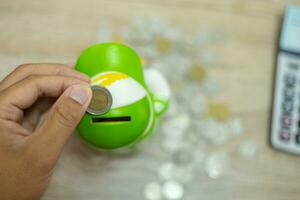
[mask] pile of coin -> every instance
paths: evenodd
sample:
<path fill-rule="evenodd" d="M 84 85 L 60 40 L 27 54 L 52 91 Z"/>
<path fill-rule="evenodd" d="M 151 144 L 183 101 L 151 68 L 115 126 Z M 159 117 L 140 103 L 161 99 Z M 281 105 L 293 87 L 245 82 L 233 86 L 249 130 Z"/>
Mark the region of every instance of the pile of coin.
<path fill-rule="evenodd" d="M 155 134 L 154 147 L 159 148 L 169 157 L 159 165 L 157 172 L 157 180 L 146 184 L 144 190 L 144 198 L 149 200 L 172 199 L 184 199 L 185 188 L 192 184 L 199 172 L 205 172 L 209 178 L 218 179 L 227 175 L 230 168 L 230 152 L 226 151 L 225 146 L 238 137 L 245 137 L 246 139 L 237 149 L 241 156 L 247 160 L 255 158 L 257 151 L 255 140 L 247 139 L 242 122 L 239 118 L 231 116 L 229 106 L 224 102 L 214 101 L 220 90 L 219 84 L 210 73 L 210 69 L 217 66 L 218 52 L 213 47 L 221 45 L 226 38 L 223 32 L 214 30 L 205 32 L 196 33 L 192 36 L 186 34 L 178 27 L 170 25 L 157 16 L 153 18 L 147 18 L 138 16 L 125 29 L 115 30 L 109 27 L 102 28 L 98 33 L 97 42 L 106 42 L 117 38 L 117 42 L 121 41 L 136 49 L 142 58 L 145 68 L 153 68 L 161 71 L 166 77 L 171 85 L 173 95 L 168 113 L 158 128 Z M 91 106 L 91 114 L 95 108 Z"/>

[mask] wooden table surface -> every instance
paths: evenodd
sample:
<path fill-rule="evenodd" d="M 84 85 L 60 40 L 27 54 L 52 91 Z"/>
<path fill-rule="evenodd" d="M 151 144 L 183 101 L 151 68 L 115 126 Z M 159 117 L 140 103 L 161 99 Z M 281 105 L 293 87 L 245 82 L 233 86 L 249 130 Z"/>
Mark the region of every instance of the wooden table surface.
<path fill-rule="evenodd" d="M 217 47 L 219 58 L 211 74 L 219 81 L 222 86 L 221 92 L 217 99 L 228 102 L 233 116 L 241 117 L 246 129 L 246 137 L 254 139 L 258 146 L 257 158 L 247 162 L 240 158 L 237 153 L 233 152 L 230 172 L 227 177 L 219 180 L 212 180 L 203 175 L 197 176 L 197 180 L 185 190 L 191 194 L 187 194 L 186 199 L 259 199 L 296 200 L 300 199 L 300 158 L 273 150 L 268 143 L 269 125 L 271 107 L 273 79 L 277 41 L 280 25 L 280 21 L 287 1 L 279 0 L 224 0 L 220 1 L 204 0 L 93 0 L 60 0 L 44 1 L 0 0 L 0 78 L 2 78 L 19 64 L 26 62 L 73 62 L 82 49 L 95 41 L 96 32 L 102 24 L 112 24 L 116 27 L 121 27 L 125 25 L 135 16 L 148 16 L 159 15 L 189 33 L 208 30 L 222 30 L 226 36 L 226 41 Z M 118 183 L 127 185 L 127 181 L 112 181 L 107 178 L 111 170 L 105 170 L 98 179 L 104 179 L 99 186 L 106 183 L 105 191 L 98 193 L 93 181 L 92 173 L 85 171 L 84 175 L 73 182 L 59 183 L 58 178 L 54 180 L 43 199 L 76 199 L 72 194 L 77 194 L 77 199 L 140 199 L 142 194 L 142 186 L 137 186 L 137 190 L 129 186 L 116 190 L 110 184 Z M 155 168 L 144 173 L 141 164 L 135 173 L 142 177 L 146 174 L 150 175 L 155 173 Z M 89 184 L 93 185 L 82 192 L 75 192 L 76 188 L 83 188 Z M 87 158 L 91 152 L 87 151 L 83 153 Z M 121 163 L 129 163 L 123 158 Z M 86 157 L 81 161 L 88 162 Z M 76 172 L 80 174 L 81 167 Z M 138 196 L 131 196 L 136 192 Z M 87 192 L 91 196 L 84 196 Z M 116 191 L 122 194 L 118 196 Z"/>

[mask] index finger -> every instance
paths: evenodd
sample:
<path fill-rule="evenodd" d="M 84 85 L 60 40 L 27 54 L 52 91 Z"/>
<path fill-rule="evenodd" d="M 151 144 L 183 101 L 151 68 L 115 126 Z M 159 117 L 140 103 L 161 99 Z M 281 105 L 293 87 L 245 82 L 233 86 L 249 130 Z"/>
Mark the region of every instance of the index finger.
<path fill-rule="evenodd" d="M 75 78 L 62 76 L 44 76 L 39 75 L 35 76 L 30 76 L 19 82 L 4 90 L 0 95 L 0 102 L 1 102 L 0 106 L 5 106 L 7 105 L 16 107 L 22 110 L 26 109 L 33 105 L 39 97 L 59 97 L 66 89 L 72 85 L 79 84 L 83 84 L 88 85 L 88 83 L 84 81 Z"/>
<path fill-rule="evenodd" d="M 0 91 L 5 89 L 14 84 L 24 79 L 29 76 L 34 75 L 56 75 L 67 76 L 77 78 L 87 82 L 89 81 L 89 77 L 88 76 L 73 69 L 74 68 L 72 65 L 68 65 L 56 63 L 33 63 L 31 64 L 25 64 L 21 65 L 18 67 L 2 81 L 1 82 L 0 87 Z"/>

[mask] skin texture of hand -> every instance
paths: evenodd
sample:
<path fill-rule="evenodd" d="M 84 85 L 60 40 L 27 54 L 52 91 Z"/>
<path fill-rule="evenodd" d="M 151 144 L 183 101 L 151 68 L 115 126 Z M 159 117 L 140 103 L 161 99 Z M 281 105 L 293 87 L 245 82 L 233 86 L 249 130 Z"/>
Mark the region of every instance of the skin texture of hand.
<path fill-rule="evenodd" d="M 40 198 L 48 184 L 53 172 L 53 170 L 65 143 L 76 127 L 86 110 L 91 99 L 92 93 L 89 86 L 89 78 L 68 66 L 61 64 L 28 64 L 22 65 L 0 82 L 0 200 L 34 200 Z"/>

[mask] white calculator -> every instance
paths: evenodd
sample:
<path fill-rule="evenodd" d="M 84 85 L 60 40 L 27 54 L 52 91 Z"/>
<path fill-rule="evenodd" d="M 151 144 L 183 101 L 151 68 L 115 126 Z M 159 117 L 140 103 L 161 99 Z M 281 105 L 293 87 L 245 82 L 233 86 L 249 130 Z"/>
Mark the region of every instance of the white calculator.
<path fill-rule="evenodd" d="M 274 95 L 273 106 L 271 129 L 271 144 L 276 149 L 300 155 L 300 6 L 291 5 L 286 8 L 279 44 L 279 47 L 277 59 L 277 67 L 276 71 Z"/>

